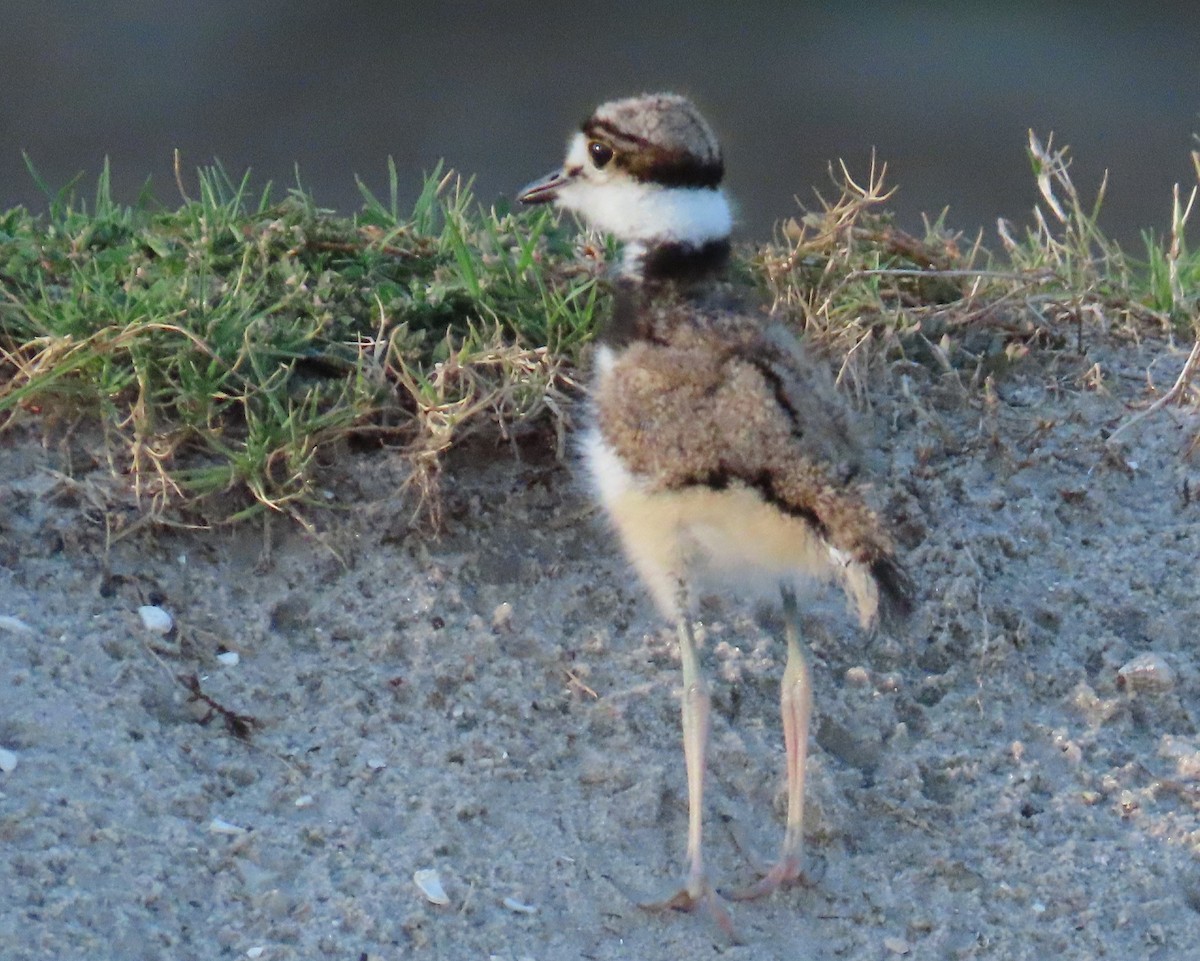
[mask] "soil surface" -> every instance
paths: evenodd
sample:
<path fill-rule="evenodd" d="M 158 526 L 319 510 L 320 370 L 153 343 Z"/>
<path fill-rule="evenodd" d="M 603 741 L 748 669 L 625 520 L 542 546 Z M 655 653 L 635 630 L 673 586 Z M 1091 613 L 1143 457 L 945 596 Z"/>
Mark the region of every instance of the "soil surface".
<path fill-rule="evenodd" d="M 807 883 L 732 908 L 733 941 L 703 914 L 647 913 L 636 902 L 667 891 L 681 876 L 686 814 L 676 648 L 568 464 L 474 446 L 445 469 L 445 534 L 437 541 L 410 528 L 401 459 L 385 452 L 345 454 L 326 478 L 331 505 L 313 533 L 289 522 L 212 531 L 120 527 L 130 498 L 90 440 L 29 422 L 0 437 L 0 749 L 0 891 L 0 955 L 7 959 L 428 958 L 564 959 L 789 958 L 1186 959 L 1200 943 L 1200 591 L 1200 474 L 1188 450 L 1200 427 L 1190 405 L 1164 408 L 1107 448 L 1103 436 L 1172 383 L 1186 354 L 1161 339 L 1094 332 L 1029 354 L 986 389 L 936 364 L 898 363 L 872 388 L 868 412 L 880 458 L 874 497 L 897 531 L 920 602 L 902 629 L 863 637 L 837 597 L 809 603 L 816 690 L 807 809 Z M 783 837 L 783 758 L 777 698 L 784 653 L 778 612 L 748 610 L 729 598 L 705 601 L 702 639 L 714 696 L 705 852 L 718 885 L 746 883 Z M 175 629 L 162 636 L 143 626 L 141 605 L 167 610 Z"/>

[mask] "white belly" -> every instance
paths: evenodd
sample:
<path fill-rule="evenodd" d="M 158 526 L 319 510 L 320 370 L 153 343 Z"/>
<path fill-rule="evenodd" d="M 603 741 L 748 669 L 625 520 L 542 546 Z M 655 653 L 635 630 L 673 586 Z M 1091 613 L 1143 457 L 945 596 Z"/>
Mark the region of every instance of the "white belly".
<path fill-rule="evenodd" d="M 692 589 L 730 590 L 742 595 L 776 597 L 779 583 L 829 579 L 843 567 L 806 521 L 781 511 L 750 488 L 733 486 L 718 490 L 699 485 L 672 491 L 652 491 L 627 469 L 594 429 L 584 437 L 583 450 L 594 490 L 620 535 L 626 553 L 648 586 L 659 608 L 669 617 L 677 614 L 678 583 L 684 578 Z"/>

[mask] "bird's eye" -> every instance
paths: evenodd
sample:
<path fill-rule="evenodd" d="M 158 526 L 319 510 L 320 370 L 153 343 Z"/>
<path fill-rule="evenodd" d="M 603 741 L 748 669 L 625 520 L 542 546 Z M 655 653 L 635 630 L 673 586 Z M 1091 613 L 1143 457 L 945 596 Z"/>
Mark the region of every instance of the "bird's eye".
<path fill-rule="evenodd" d="M 591 141 L 588 146 L 589 153 L 595 166 L 599 169 L 604 167 L 612 158 L 614 154 L 613 149 L 604 143 L 597 141 Z"/>

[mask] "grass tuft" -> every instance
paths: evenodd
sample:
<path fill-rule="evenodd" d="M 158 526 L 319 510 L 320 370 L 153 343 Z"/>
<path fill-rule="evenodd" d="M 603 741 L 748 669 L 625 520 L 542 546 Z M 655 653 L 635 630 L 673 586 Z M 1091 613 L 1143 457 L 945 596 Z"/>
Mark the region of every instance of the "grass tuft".
<path fill-rule="evenodd" d="M 47 421 L 94 417 L 107 437 L 106 459 L 148 518 L 163 522 L 232 523 L 273 511 L 304 520 L 318 503 L 321 471 L 351 439 L 396 447 L 407 460 L 416 503 L 435 518 L 445 451 L 471 434 L 488 431 L 499 440 L 548 425 L 561 452 L 579 360 L 606 302 L 600 267 L 617 254 L 611 246 L 579 245 L 574 228 L 543 208 L 521 214 L 477 203 L 469 182 L 438 165 L 407 207 L 395 165 L 389 161 L 386 197 L 358 182 L 364 206 L 351 218 L 320 208 L 299 179 L 282 195 L 215 166 L 200 169 L 188 190 L 176 157 L 180 207 L 167 210 L 146 192 L 130 207 L 113 200 L 107 163 L 87 201 L 75 181 L 54 191 L 29 167 L 48 199 L 40 216 L 19 207 L 0 214 L 0 431 L 38 414 Z M 872 162 L 864 178 L 831 165 L 832 193 L 781 225 L 773 242 L 738 257 L 736 277 L 761 289 L 777 310 L 840 361 L 842 382 L 866 403 L 875 374 L 899 362 L 929 365 L 969 389 L 980 387 L 1032 350 L 1065 347 L 1063 329 L 1156 330 L 1196 338 L 1200 295 L 1200 257 L 1186 242 L 1198 186 L 1174 190 L 1168 229 L 1144 234 L 1145 260 L 1132 259 L 1100 229 L 1105 182 L 1087 202 L 1070 176 L 1070 152 L 1029 132 L 1028 153 L 1041 200 L 1023 231 L 1001 220 L 996 251 L 947 227 L 945 211 L 916 234 L 900 229 L 887 209 L 886 165 Z M 1200 359 L 1198 348 L 1171 396 L 1180 397 Z M 1200 184 L 1200 150 L 1192 155 Z"/>
<path fill-rule="evenodd" d="M 215 166 L 202 169 L 180 208 L 170 212 L 145 199 L 131 208 L 112 201 L 106 164 L 91 204 L 79 198 L 76 183 L 49 195 L 48 212 L 39 218 L 18 207 L 0 217 L 0 427 L 32 412 L 96 411 L 107 430 L 115 469 L 126 476 L 145 511 L 164 519 L 184 513 L 207 522 L 237 521 L 269 509 L 298 515 L 315 502 L 318 453 L 356 435 L 396 445 L 413 457 L 420 489 L 430 490 L 439 453 L 486 424 L 508 433 L 548 415 L 561 425 L 570 368 L 591 331 L 599 294 L 591 274 L 539 269 L 551 252 L 565 262 L 572 235 L 546 213 L 526 219 L 476 204 L 468 183 L 439 167 L 427 178 L 411 212 L 401 210 L 395 164 L 389 164 L 390 193 L 385 204 L 360 184 L 366 205 L 356 217 L 343 219 L 319 207 L 299 183 L 280 200 Z"/>
<path fill-rule="evenodd" d="M 1063 329 L 1074 329 L 1077 348 L 1086 322 L 1102 329 L 1135 331 L 1146 325 L 1172 333 L 1199 334 L 1200 255 L 1187 249 L 1186 228 L 1196 202 L 1197 186 L 1174 192 L 1170 230 L 1164 238 L 1145 233 L 1146 261 L 1129 258 L 1100 227 L 1106 178 L 1089 204 L 1071 178 L 1069 151 L 1029 132 L 1028 153 L 1041 200 L 1032 213 L 1032 223 L 1020 235 L 1007 220 L 997 223 L 998 251 L 984 248 L 982 233 L 971 239 L 946 227 L 946 213 L 925 222 L 923 235 L 913 235 L 898 228 L 886 207 L 893 190 L 886 185 L 886 166 L 872 162 L 865 177 L 856 179 L 844 164 L 830 168 L 834 199 L 817 194 L 818 205 L 783 223 L 774 242 L 758 251 L 752 261 L 776 307 L 842 362 L 841 379 L 865 402 L 871 378 L 888 367 L 875 361 L 902 358 L 967 377 L 964 386 L 976 389 L 1036 347 L 1064 347 Z M 1200 151 L 1192 155 L 1200 182 Z"/>

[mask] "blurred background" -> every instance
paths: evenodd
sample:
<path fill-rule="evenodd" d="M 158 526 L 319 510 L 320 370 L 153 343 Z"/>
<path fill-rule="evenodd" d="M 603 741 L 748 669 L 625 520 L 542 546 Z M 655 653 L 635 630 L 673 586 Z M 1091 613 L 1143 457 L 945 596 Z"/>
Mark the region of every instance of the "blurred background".
<path fill-rule="evenodd" d="M 354 175 L 384 196 L 388 154 L 396 157 L 404 192 L 415 199 L 422 174 L 440 159 L 475 178 L 479 199 L 490 203 L 557 164 L 567 135 L 601 99 L 662 88 L 692 95 L 722 137 L 743 237 L 766 238 L 774 223 L 829 186 L 827 162 L 840 158 L 865 178 L 874 147 L 899 191 L 891 204 L 904 227 L 919 228 L 921 215 L 949 207 L 948 224 L 994 244 L 998 215 L 1026 224 L 1037 195 L 1025 153 L 1027 127 L 1072 147 L 1074 179 L 1090 200 L 1106 167 L 1111 177 L 1102 224 L 1137 255 L 1140 229 L 1168 230 L 1172 184 L 1196 182 L 1189 157 L 1200 122 L 1200 20 L 1190 2 L 1041 2 L 845 3 L 608 0 L 586 3 L 265 0 L 188 3 L 139 0 L 4 0 L 0 14 L 0 209 L 20 204 L 43 210 L 46 201 L 24 167 L 22 149 L 53 188 L 83 172 L 82 195 L 87 196 L 107 155 L 118 199 L 132 203 L 147 179 L 163 204 L 178 205 L 171 154 L 178 147 L 188 171 L 219 158 L 234 177 L 252 167 L 254 184 L 293 185 L 295 165 L 319 204 L 349 213 L 361 206 Z"/>

